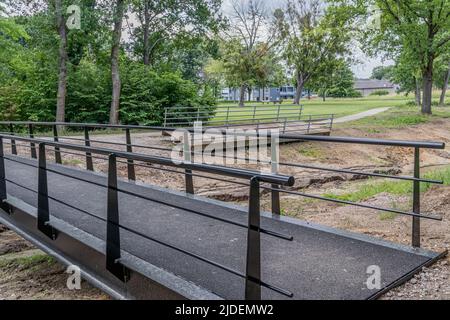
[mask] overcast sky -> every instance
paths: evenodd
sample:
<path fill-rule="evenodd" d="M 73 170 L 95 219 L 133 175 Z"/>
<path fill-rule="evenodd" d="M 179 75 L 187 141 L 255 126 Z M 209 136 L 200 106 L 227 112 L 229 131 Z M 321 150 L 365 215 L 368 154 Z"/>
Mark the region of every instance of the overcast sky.
<path fill-rule="evenodd" d="M 352 66 L 352 70 L 357 78 L 368 78 L 371 76 L 373 68 L 382 65 L 391 65 L 393 61 L 382 61 L 381 57 L 375 58 L 370 58 L 365 54 L 357 47 L 352 50 L 354 54 L 355 59 L 359 60 L 360 63 Z M 271 10 L 284 6 L 287 0 L 260 0 L 265 2 L 268 9 Z M 223 0 L 222 10 L 226 15 L 230 8 L 230 4 L 232 0 Z"/>

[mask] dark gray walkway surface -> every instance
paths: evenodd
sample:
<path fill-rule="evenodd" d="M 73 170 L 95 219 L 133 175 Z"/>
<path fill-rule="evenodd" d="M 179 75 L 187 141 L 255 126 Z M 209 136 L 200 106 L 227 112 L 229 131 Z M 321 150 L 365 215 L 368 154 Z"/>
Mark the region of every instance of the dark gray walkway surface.
<path fill-rule="evenodd" d="M 268 283 L 294 292 L 294 299 L 367 299 L 379 290 L 368 290 L 365 284 L 368 276 L 366 272 L 368 266 L 377 265 L 381 268 L 382 287 L 387 286 L 437 255 L 423 250 L 418 251 L 377 240 L 331 229 L 312 226 L 297 220 L 287 218 L 273 219 L 269 214 L 262 218 L 262 227 L 294 236 L 291 242 L 262 234 L 262 280 Z M 192 252 L 237 270 L 245 272 L 246 229 L 231 225 L 184 210 L 172 207 L 188 208 L 226 219 L 246 223 L 246 209 L 193 196 L 189 200 L 182 194 L 151 186 L 140 186 L 121 181 L 118 188 L 143 195 L 156 201 L 145 200 L 121 193 L 119 197 L 121 224 L 157 239 Z M 244 299 L 244 280 L 227 272 L 126 231 L 121 230 L 122 249 L 207 289 L 227 299 Z M 50 200 L 51 214 L 101 239 L 105 239 L 106 227 L 104 222 L 88 215 L 82 211 L 106 218 L 106 188 L 48 172 L 49 196 L 65 202 L 68 206 Z M 10 156 L 6 157 L 6 175 L 8 179 L 32 190 L 37 191 L 37 161 Z M 106 185 L 106 177 L 88 172 L 50 164 L 49 169 Z M 35 207 L 37 202 L 36 193 L 8 182 L 7 187 L 8 193 Z M 263 287 L 263 298 L 274 299 L 285 299 L 286 297 Z M 7 158 L 18 160 L 23 163 L 13 162 Z"/>

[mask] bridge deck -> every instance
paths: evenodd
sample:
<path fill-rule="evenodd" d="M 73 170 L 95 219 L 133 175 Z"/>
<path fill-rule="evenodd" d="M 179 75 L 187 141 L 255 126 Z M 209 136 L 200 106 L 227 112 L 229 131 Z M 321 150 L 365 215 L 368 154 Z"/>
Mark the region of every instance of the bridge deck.
<path fill-rule="evenodd" d="M 262 227 L 294 236 L 291 242 L 262 234 L 262 277 L 263 281 L 291 291 L 294 295 L 293 299 L 365 299 L 375 297 L 381 290 L 367 288 L 365 283 L 368 276 L 366 272 L 368 265 L 379 265 L 383 289 L 407 275 L 417 271 L 420 267 L 436 258 L 439 254 L 419 249 L 414 249 L 364 236 L 310 224 L 294 219 L 264 214 L 261 221 Z M 169 244 L 182 248 L 232 268 L 244 272 L 245 267 L 246 229 L 225 223 L 188 211 L 192 209 L 229 220 L 246 223 L 247 215 L 245 208 L 194 196 L 190 196 L 149 185 L 136 185 L 120 180 L 118 188 L 145 196 L 146 200 L 123 193 L 119 194 L 121 224 Z M 49 196 L 69 204 L 65 205 L 50 199 L 51 222 L 54 216 L 104 241 L 106 230 L 105 222 L 86 214 L 86 212 L 106 219 L 106 188 L 70 178 L 72 176 L 106 186 L 106 176 L 56 165 L 48 165 L 49 169 L 63 174 L 48 172 Z M 122 229 L 121 234 L 122 249 L 127 252 L 171 273 L 196 284 L 226 299 L 244 299 L 244 279 Z M 15 182 L 7 182 L 8 195 L 20 199 L 36 208 L 37 200 L 37 161 L 9 155 L 5 159 L 7 179 Z M 263 287 L 262 295 L 263 299 L 285 299 L 286 297 Z"/>

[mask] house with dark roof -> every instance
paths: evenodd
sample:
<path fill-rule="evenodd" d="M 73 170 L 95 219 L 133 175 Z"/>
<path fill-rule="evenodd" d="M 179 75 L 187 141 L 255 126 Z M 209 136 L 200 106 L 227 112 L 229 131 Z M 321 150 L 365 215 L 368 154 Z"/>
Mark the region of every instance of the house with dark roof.
<path fill-rule="evenodd" d="M 367 79 L 356 79 L 354 84 L 354 88 L 355 90 L 361 92 L 362 96 L 367 96 L 371 94 L 373 92 L 379 90 L 385 90 L 389 92 L 391 94 L 395 94 L 399 86 L 387 80 Z"/>

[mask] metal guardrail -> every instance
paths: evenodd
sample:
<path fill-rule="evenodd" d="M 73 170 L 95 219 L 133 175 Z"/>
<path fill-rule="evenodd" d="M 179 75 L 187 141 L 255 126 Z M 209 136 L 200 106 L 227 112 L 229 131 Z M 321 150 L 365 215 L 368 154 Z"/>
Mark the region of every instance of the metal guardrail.
<path fill-rule="evenodd" d="M 243 107 L 235 106 L 219 106 L 212 108 L 204 108 L 200 107 L 196 108 L 187 107 L 165 108 L 163 127 L 193 127 L 196 122 L 202 122 L 203 125 L 210 128 L 233 128 L 253 126 L 257 129 L 279 129 L 283 134 L 289 132 L 302 132 L 307 134 L 326 131 L 327 130 L 331 132 L 334 118 L 334 114 L 320 115 L 303 115 L 303 106 L 299 105 L 280 105 L 274 106 L 256 105 Z"/>
<path fill-rule="evenodd" d="M 265 229 L 260 226 L 260 183 L 274 183 L 288 186 L 294 184 L 294 178 L 289 176 L 266 174 L 255 171 L 192 163 L 174 163 L 172 159 L 128 152 L 122 152 L 110 149 L 76 145 L 33 138 L 0 134 L 0 200 L 3 204 L 7 199 L 7 182 L 16 184 L 13 180 L 6 178 L 5 160 L 19 162 L 13 158 L 4 156 L 4 140 L 9 140 L 12 146 L 18 141 L 25 142 L 38 147 L 38 200 L 37 209 L 38 229 L 52 239 L 57 238 L 57 231 L 53 229 L 50 223 L 49 199 L 60 202 L 62 201 L 51 197 L 48 193 L 48 187 L 47 172 L 63 175 L 63 173 L 48 168 L 46 152 L 47 147 L 53 147 L 56 152 L 62 152 L 66 149 L 76 151 L 80 151 L 90 155 L 96 154 L 106 156 L 108 160 L 108 177 L 106 186 L 100 185 L 107 188 L 107 219 L 102 218 L 90 213 L 86 213 L 105 222 L 107 226 L 106 249 L 106 268 L 118 278 L 125 282 L 129 277 L 129 272 L 120 262 L 121 255 L 120 236 L 120 229 L 128 231 L 169 248 L 180 252 L 238 276 L 246 280 L 245 299 L 261 299 L 261 286 L 287 296 L 292 296 L 291 292 L 265 282 L 261 280 L 261 233 L 289 241 L 293 240 L 291 236 Z M 183 209 L 247 229 L 247 247 L 246 272 L 244 273 L 215 262 L 209 259 L 141 233 L 120 224 L 119 213 L 119 192 L 145 199 L 147 197 L 119 188 L 117 174 L 117 158 L 122 158 L 126 160 L 140 161 L 188 170 L 215 174 L 247 180 L 250 187 L 249 195 L 248 224 L 243 224 L 219 218 L 199 212 L 184 208 Z M 94 184 L 94 182 L 71 176 L 71 178 Z M 146 199 L 154 201 L 156 199 Z"/>
<path fill-rule="evenodd" d="M 273 175 L 281 172 L 283 168 L 301 168 L 309 170 L 314 170 L 398 180 L 409 181 L 413 184 L 413 206 L 412 211 L 407 211 L 368 205 L 360 203 L 313 195 L 280 187 L 277 183 L 272 183 L 272 187 L 260 186 L 270 192 L 272 200 L 272 213 L 281 214 L 280 201 L 280 194 L 283 193 L 326 201 L 398 214 L 412 217 L 412 245 L 420 248 L 420 219 L 442 220 L 440 216 L 425 214 L 421 213 L 420 204 L 420 183 L 442 184 L 444 182 L 422 178 L 420 172 L 420 149 L 444 149 L 446 144 L 437 142 L 393 140 L 363 138 L 319 136 L 287 133 L 288 134 L 273 134 L 269 131 L 268 136 L 273 139 L 335 143 L 375 145 L 390 147 L 414 148 L 414 171 L 412 176 L 401 176 L 334 168 L 289 162 L 281 162 L 275 155 L 280 153 L 277 148 L 271 147 L 272 160 L 268 161 L 254 159 L 246 155 L 241 158 L 234 154 L 233 159 L 253 161 L 257 163 L 271 165 Z M 86 143 L 97 143 L 123 146 L 130 154 L 134 147 L 171 152 L 173 149 L 152 146 L 132 144 L 130 130 L 134 129 L 156 131 L 174 131 L 178 128 L 171 128 L 144 126 L 111 125 L 80 123 L 59 123 L 43 122 L 39 123 L 29 122 L 0 122 L 0 125 L 11 127 L 19 125 L 31 127 L 38 126 L 52 126 L 54 130 L 54 137 L 49 139 L 58 140 L 57 131 L 57 126 L 103 129 L 112 128 L 125 130 L 126 143 L 120 143 L 89 139 L 85 129 L 85 139 L 69 137 L 60 138 Z M 246 186 L 251 185 L 218 177 L 205 176 L 192 172 L 191 168 L 186 168 L 184 172 L 174 172 L 185 175 L 187 193 L 194 193 L 193 177 L 201 177 Z M 138 165 L 144 167 L 149 167 L 144 164 L 136 164 L 133 159 L 127 159 L 129 180 L 135 180 L 134 167 Z M 89 163 L 94 157 L 90 151 L 85 151 L 87 170 L 94 169 Z M 17 155 L 17 145 L 11 135 L 11 152 Z M 60 151 L 59 146 L 55 146 L 55 158 L 57 163 L 62 163 L 57 155 Z M 239 135 L 258 137 L 258 133 L 235 133 L 235 135 Z M 185 146 L 184 153 L 188 154 L 187 150 L 192 150 L 187 159 L 196 154 L 189 146 Z M 231 134 L 225 128 L 217 128 L 218 133 Z M 35 142 L 30 142 L 28 148 L 35 149 Z M 186 132 L 195 132 L 193 128 L 188 128 Z M 271 143 L 272 146 L 277 146 L 277 143 Z M 221 157 L 228 158 L 226 153 Z M 204 133 L 209 128 L 203 128 Z M 33 135 L 30 130 L 29 136 Z"/>
<path fill-rule="evenodd" d="M 230 106 L 199 107 L 195 108 L 189 107 L 181 107 L 165 108 L 164 117 L 164 127 L 170 127 L 191 126 L 196 122 L 201 121 L 210 126 L 227 126 L 231 124 L 246 122 L 250 124 L 254 124 L 259 120 L 265 120 L 278 121 L 284 118 L 300 120 L 302 115 L 303 106 L 299 105 L 278 105 L 277 107 L 271 106 L 259 106 L 255 105 L 242 107 L 228 105 Z"/>

